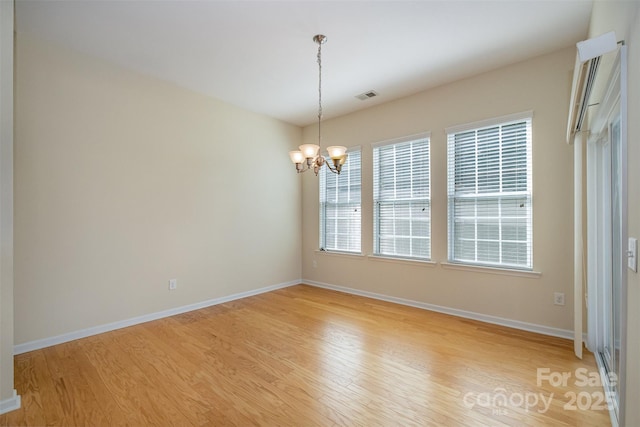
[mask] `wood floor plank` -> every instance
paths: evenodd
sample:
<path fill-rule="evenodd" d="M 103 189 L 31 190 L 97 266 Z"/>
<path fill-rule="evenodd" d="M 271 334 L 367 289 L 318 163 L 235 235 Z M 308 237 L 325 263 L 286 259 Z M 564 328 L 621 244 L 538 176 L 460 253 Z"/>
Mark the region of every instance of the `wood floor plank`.
<path fill-rule="evenodd" d="M 607 410 L 570 407 L 567 396 L 582 394 L 584 399 L 599 396 L 600 386 L 576 386 L 575 371 L 597 372 L 593 356 L 587 352 L 584 360 L 575 359 L 570 341 L 304 285 L 299 285 L 19 355 L 15 359 L 15 386 L 22 397 L 23 408 L 0 416 L 0 426 L 58 425 L 63 426 L 151 425 L 218 426 L 535 426 L 546 425 L 610 426 Z M 573 375 L 564 385 L 538 380 L 537 368 Z M 526 405 L 517 398 L 549 397 L 548 407 L 541 400 Z"/>
<path fill-rule="evenodd" d="M 48 367 L 60 404 L 63 415 L 62 424 L 71 425 L 107 425 L 107 420 L 100 405 L 95 405 L 95 397 L 81 370 L 81 365 L 76 362 L 80 356 L 77 343 L 71 342 L 48 348 L 45 353 Z M 54 418 L 53 422 L 57 422 Z"/>

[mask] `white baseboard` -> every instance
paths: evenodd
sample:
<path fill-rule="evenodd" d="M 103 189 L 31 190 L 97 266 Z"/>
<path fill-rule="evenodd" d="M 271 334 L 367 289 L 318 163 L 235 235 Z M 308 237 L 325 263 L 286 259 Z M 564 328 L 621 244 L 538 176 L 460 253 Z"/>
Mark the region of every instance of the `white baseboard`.
<path fill-rule="evenodd" d="M 340 286 L 319 282 L 307 280 L 303 280 L 303 283 L 322 288 L 329 289 L 370 298 L 399 304 L 460 317 L 508 327 L 551 336 L 569 339 L 573 340 L 573 331 L 561 329 L 519 321 L 452 308 L 427 303 L 396 297 Z"/>
<path fill-rule="evenodd" d="M 126 327 L 199 309 L 284 288 L 303 283 L 319 287 L 404 305 L 499 325 L 561 338 L 573 339 L 573 331 L 555 328 L 457 309 L 371 292 L 309 280 L 295 280 L 287 282 L 205 301 L 119 321 L 64 334 L 19 344 L 14 346 L 14 354 L 20 354 L 94 335 Z M 17 396 L 18 403 L 19 408 L 19 396 Z M 4 405 L 4 401 L 0 403 Z"/>
<path fill-rule="evenodd" d="M 14 388 L 13 393 L 13 397 L 6 399 L 0 401 L 0 414 L 2 414 L 15 410 L 19 409 L 21 406 L 21 399 Z"/>
<path fill-rule="evenodd" d="M 97 326 L 52 337 L 36 340 L 20 344 L 14 346 L 14 354 L 20 354 L 94 335 L 115 330 L 126 327 L 184 313 L 219 304 L 268 292 L 278 289 L 289 287 L 301 283 L 300 279 L 288 282 L 282 283 L 253 290 L 230 295 L 170 309 L 102 325 Z"/>

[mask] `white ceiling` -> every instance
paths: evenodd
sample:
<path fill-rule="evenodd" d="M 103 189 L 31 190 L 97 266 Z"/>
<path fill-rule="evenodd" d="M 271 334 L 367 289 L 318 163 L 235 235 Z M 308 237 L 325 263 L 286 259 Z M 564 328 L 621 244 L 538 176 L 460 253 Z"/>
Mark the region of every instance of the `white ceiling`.
<path fill-rule="evenodd" d="M 329 40 L 323 47 L 323 105 L 325 118 L 334 117 L 569 46 L 586 37 L 593 0 L 409 1 L 287 1 L 85 0 L 81 1 L 16 0 L 16 33 L 30 33 L 71 48 L 171 82 L 244 108 L 299 125 L 306 125 L 317 119 L 317 74 L 315 34 L 324 33 Z M 354 96 L 370 90 L 378 91 L 379 96 L 364 102 Z"/>

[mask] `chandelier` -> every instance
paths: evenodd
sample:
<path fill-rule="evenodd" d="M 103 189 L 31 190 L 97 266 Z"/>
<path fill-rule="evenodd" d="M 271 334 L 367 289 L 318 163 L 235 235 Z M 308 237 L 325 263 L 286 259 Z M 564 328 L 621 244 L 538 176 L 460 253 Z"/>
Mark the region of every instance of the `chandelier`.
<path fill-rule="evenodd" d="M 313 37 L 314 42 L 318 43 L 318 49 L 317 58 L 319 79 L 318 80 L 318 144 L 304 144 L 299 146 L 299 150 L 291 151 L 289 153 L 291 160 L 296 166 L 297 173 L 301 173 L 313 168 L 315 174 L 317 175 L 322 166 L 326 164 L 327 168 L 333 173 L 340 174 L 341 169 L 347 158 L 346 147 L 342 146 L 330 146 L 326 148 L 333 165 L 326 161 L 320 150 L 321 144 L 322 100 L 322 67 L 321 54 L 322 46 L 327 40 L 326 36 L 320 34 Z"/>

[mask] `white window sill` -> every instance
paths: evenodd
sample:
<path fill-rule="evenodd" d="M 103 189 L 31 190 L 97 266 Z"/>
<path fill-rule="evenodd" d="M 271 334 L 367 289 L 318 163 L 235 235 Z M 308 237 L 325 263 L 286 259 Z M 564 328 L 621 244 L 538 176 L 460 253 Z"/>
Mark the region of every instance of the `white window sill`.
<path fill-rule="evenodd" d="M 332 256 L 345 257 L 357 259 L 363 259 L 365 258 L 364 254 L 360 253 L 348 252 L 335 251 L 323 250 L 315 250 L 315 253 L 318 254 Z"/>
<path fill-rule="evenodd" d="M 541 277 L 542 272 L 502 268 L 483 266 L 445 262 L 440 262 L 440 265 L 445 269 L 468 271 L 500 275 L 504 275 L 520 277 L 537 278 Z"/>
<path fill-rule="evenodd" d="M 393 263 L 400 264 L 414 265 L 428 267 L 436 267 L 437 263 L 433 261 L 429 260 L 424 260 L 407 258 L 393 257 L 378 255 L 370 254 L 366 257 L 373 261 L 377 261 Z"/>

